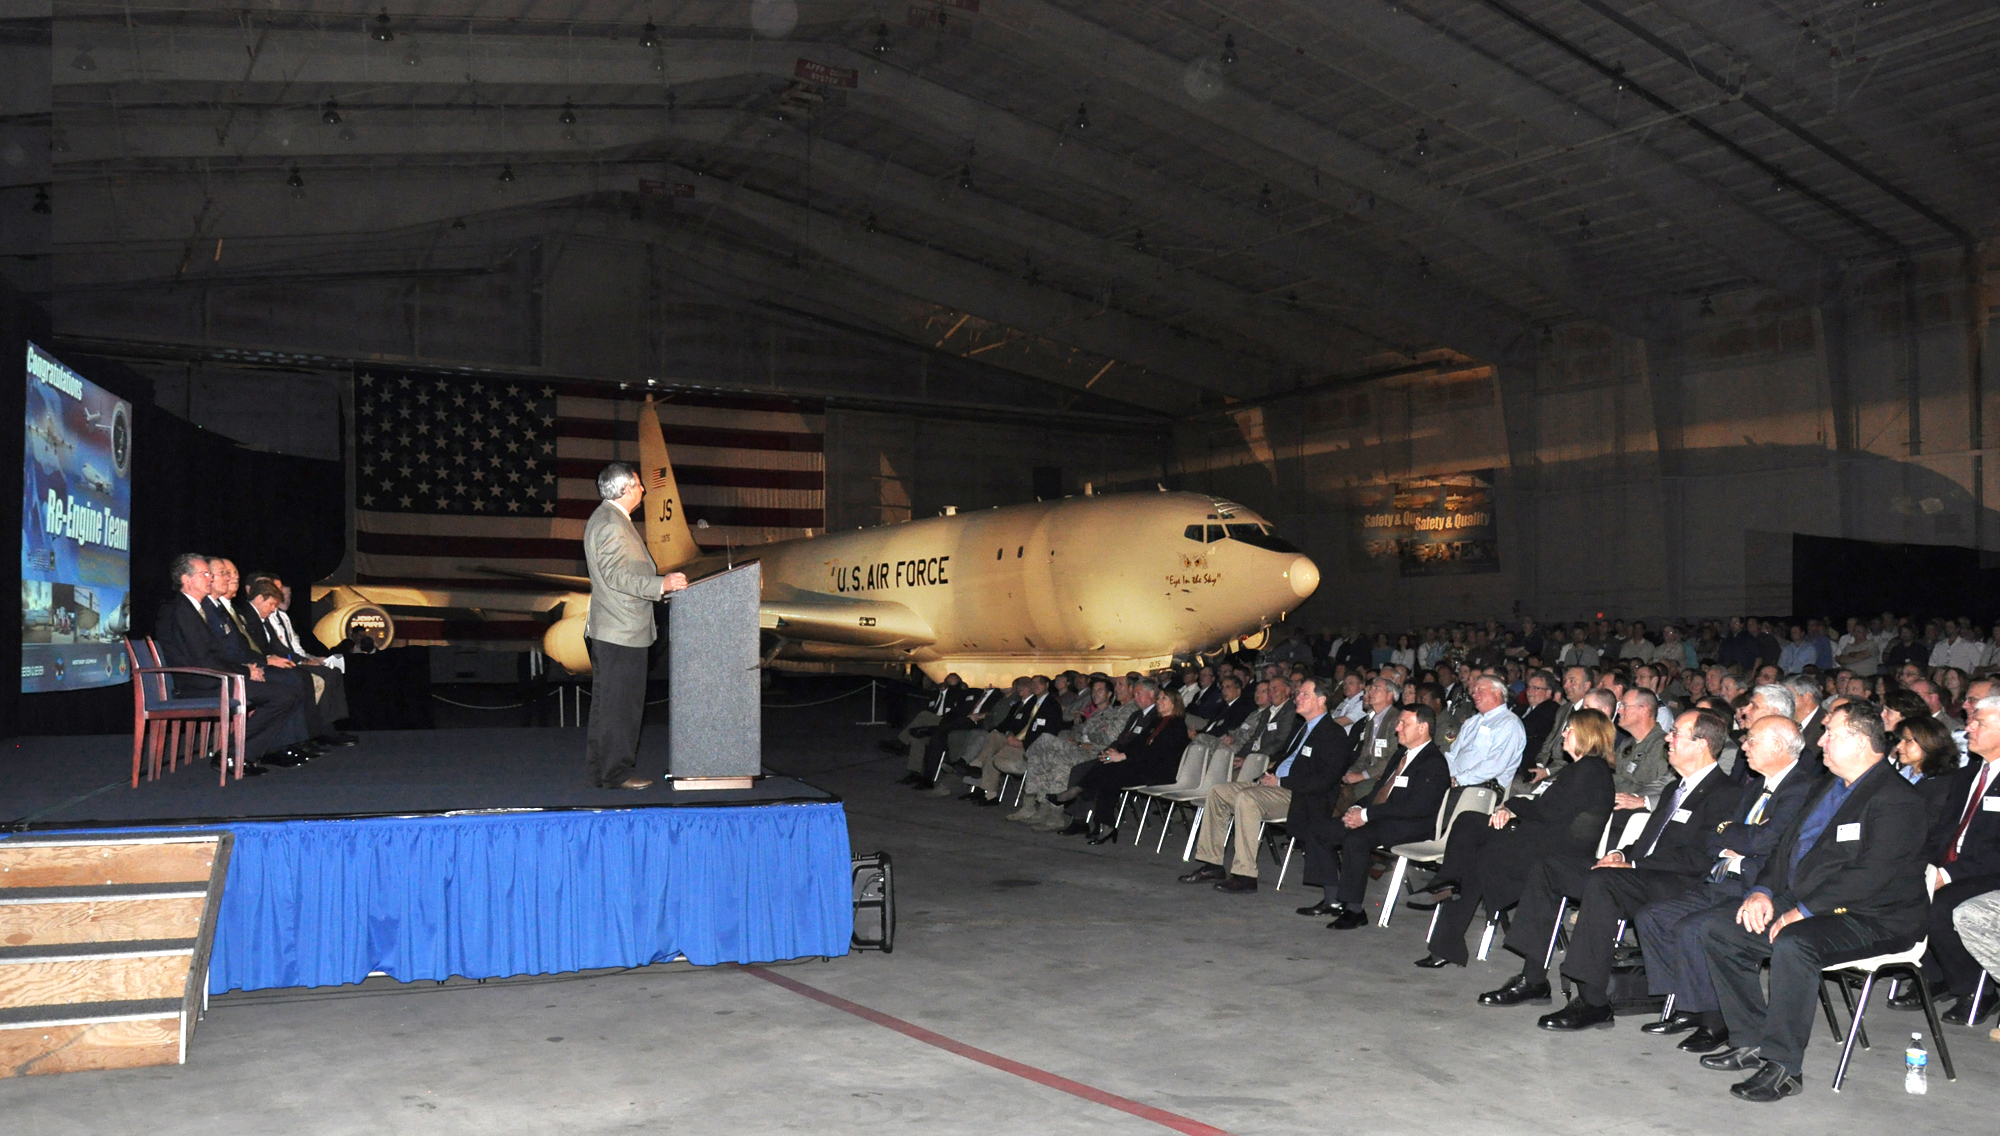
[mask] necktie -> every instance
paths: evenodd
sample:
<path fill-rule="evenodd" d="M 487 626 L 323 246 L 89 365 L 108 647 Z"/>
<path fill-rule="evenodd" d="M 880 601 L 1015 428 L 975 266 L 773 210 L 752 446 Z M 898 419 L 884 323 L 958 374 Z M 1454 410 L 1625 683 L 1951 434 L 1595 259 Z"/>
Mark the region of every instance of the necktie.
<path fill-rule="evenodd" d="M 1673 814 L 1678 812 L 1689 791 L 1690 787 L 1684 780 L 1677 789 L 1675 797 L 1664 821 L 1660 824 L 1646 850 L 1644 854 L 1650 856 L 1667 829 L 1667 825 L 1672 823 Z"/>
<path fill-rule="evenodd" d="M 1042 700 L 1038 698 L 1035 703 L 1031 705 L 1021 727 L 1014 736 L 1016 740 L 1023 740 L 1032 728 L 1034 723 L 1034 717 Z"/>
<path fill-rule="evenodd" d="M 1371 799 L 1371 805 L 1379 805 L 1384 804 L 1393 791 L 1396 779 L 1401 775 L 1415 755 L 1413 753 L 1406 756 L 1403 762 L 1399 763 L 1395 770 L 1384 776 L 1377 790 Z"/>
<path fill-rule="evenodd" d="M 1944 863 L 1949 864 L 1955 862 L 1959 854 L 1959 847 L 1970 824 L 1980 807 L 1980 802 L 1984 795 L 1988 776 L 1992 767 L 1992 762 L 1982 763 L 1982 768 L 1944 857 Z"/>
<path fill-rule="evenodd" d="M 1755 825 L 1760 823 L 1767 803 L 1773 794 L 1767 790 L 1762 793 L 1753 805 L 1746 817 L 1745 825 Z"/>
<path fill-rule="evenodd" d="M 230 630 L 227 621 L 216 602 L 212 598 L 203 601 L 205 618 L 212 632 L 220 637 L 228 637 Z"/>

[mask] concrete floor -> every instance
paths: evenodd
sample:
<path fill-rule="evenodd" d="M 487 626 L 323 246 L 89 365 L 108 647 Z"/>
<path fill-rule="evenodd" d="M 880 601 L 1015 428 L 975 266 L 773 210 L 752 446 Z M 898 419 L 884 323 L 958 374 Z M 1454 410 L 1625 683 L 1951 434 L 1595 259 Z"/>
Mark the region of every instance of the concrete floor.
<path fill-rule="evenodd" d="M 1297 886 L 1240 897 L 1176 884 L 1178 857 L 1029 833 L 985 810 L 891 786 L 901 762 L 875 759 L 876 730 L 853 727 L 855 703 L 770 713 L 769 764 L 846 796 L 855 849 L 895 855 L 901 918 L 897 951 L 773 968 L 782 974 L 968 1044 L 1232 1133 L 1519 1133 L 1690 1133 L 1755 1123 L 1763 1133 L 1883 1132 L 1915 1122 L 1937 1131 L 1984 1131 L 2000 1098 L 2000 1048 L 1981 1030 L 1948 1029 L 1960 1080 L 1947 1084 L 1935 1064 L 1928 1098 L 1902 1092 L 1900 1044 L 1919 1017 L 1876 1009 L 1875 1051 L 1859 1053 L 1842 1094 L 1827 1090 L 1837 1050 L 1821 1031 L 1808 1055 L 1806 1095 L 1772 1106 L 1746 1106 L 1726 1094 L 1729 1081 L 1621 1020 L 1616 1030 L 1557 1037 L 1532 1027 L 1540 1008 L 1484 1009 L 1472 999 L 1510 974 L 1513 956 L 1439 973 L 1416 970 L 1425 918 L 1405 910 L 1392 928 L 1335 933 L 1291 910 L 1312 898 Z M 0 1113 L 9 1132 L 320 1136 L 349 1133 L 882 1133 L 1161 1133 L 1169 1129 L 954 1055 L 735 970 L 665 965 L 639 970 L 504 981 L 237 994 L 216 999 L 184 1067 L 0 1080 Z"/>

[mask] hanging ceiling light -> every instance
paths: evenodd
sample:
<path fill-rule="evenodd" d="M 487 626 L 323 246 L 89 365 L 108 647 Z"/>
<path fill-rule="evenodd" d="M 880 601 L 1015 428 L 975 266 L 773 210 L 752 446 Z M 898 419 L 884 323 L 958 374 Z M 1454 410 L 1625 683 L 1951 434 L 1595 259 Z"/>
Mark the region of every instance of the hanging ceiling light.
<path fill-rule="evenodd" d="M 642 29 L 638 42 L 643 49 L 650 49 L 658 47 L 659 43 L 656 25 L 649 19 Z"/>
<path fill-rule="evenodd" d="M 49 193 L 45 186 L 37 187 L 31 207 L 31 211 L 36 214 L 47 215 L 53 212 Z"/>
<path fill-rule="evenodd" d="M 879 226 L 877 215 L 872 210 L 866 216 L 862 224 L 862 228 L 864 232 L 872 234 L 878 232 Z"/>
<path fill-rule="evenodd" d="M 969 190 L 973 188 L 972 172 L 969 163 L 961 166 L 957 179 L 957 186 L 962 190 Z"/>
<path fill-rule="evenodd" d="M 1628 85 L 1625 75 L 1625 66 L 1622 61 L 1618 61 L 1613 67 L 1614 75 L 1614 90 L 1621 93 L 1628 89 Z"/>
<path fill-rule="evenodd" d="M 394 32 L 391 25 L 391 21 L 385 7 L 372 22 L 371 33 L 372 38 L 377 42 L 386 43 L 394 40 Z"/>
<path fill-rule="evenodd" d="M 1225 65 L 1232 65 L 1237 62 L 1237 55 L 1233 38 L 1233 34 L 1227 34 L 1220 57 L 1220 62 Z"/>
<path fill-rule="evenodd" d="M 1416 132 L 1414 151 L 1415 156 L 1420 159 L 1426 158 L 1429 154 L 1429 139 L 1425 129 L 1421 128 Z"/>
<path fill-rule="evenodd" d="M 1146 253 L 1148 249 L 1145 239 L 1144 233 L 1142 229 L 1135 230 L 1133 246 L 1135 251 L 1142 253 Z"/>
<path fill-rule="evenodd" d="M 876 39 L 872 49 L 873 53 L 878 57 L 886 56 L 890 51 L 891 47 L 888 37 L 888 29 L 886 23 L 877 25 L 876 32 Z"/>
<path fill-rule="evenodd" d="M 511 163 L 503 165 L 503 169 L 498 176 L 498 181 L 504 185 L 510 184 L 515 180 L 515 176 L 511 168 Z"/>
<path fill-rule="evenodd" d="M 1266 181 L 1261 187 L 1256 208 L 1259 213 L 1269 213 L 1273 206 L 1271 185 Z"/>
<path fill-rule="evenodd" d="M 1592 239 L 1591 226 L 1587 214 L 1580 214 L 1578 218 L 1578 235 L 1581 240 L 1588 241 Z"/>
<path fill-rule="evenodd" d="M 1429 279 L 1431 276 L 1430 266 L 1427 257 L 1420 255 L 1418 263 L 1418 277 L 1421 279 Z"/>
<path fill-rule="evenodd" d="M 337 140 L 345 142 L 351 142 L 356 140 L 356 133 L 350 123 L 342 126 L 337 135 Z"/>
<path fill-rule="evenodd" d="M 405 65 L 413 67 L 420 66 L 423 61 L 419 47 L 415 42 L 411 42 L 402 58 Z"/>
<path fill-rule="evenodd" d="M 1081 131 L 1088 129 L 1090 125 L 1086 104 L 1080 102 L 1072 122 L 1074 129 Z"/>
<path fill-rule="evenodd" d="M 71 65 L 73 69 L 84 72 L 96 71 L 98 66 L 92 54 L 92 49 L 88 44 L 80 45 L 77 54 L 73 57 Z"/>
<path fill-rule="evenodd" d="M 1699 317 L 1712 317 L 1716 314 L 1710 294 L 1704 293 L 1701 298 L 1698 313 Z"/>
<path fill-rule="evenodd" d="M 50 149 L 56 153 L 69 153 L 71 148 L 67 140 L 66 133 L 60 125 L 52 126 L 50 141 Z"/>
<path fill-rule="evenodd" d="M 566 99 L 558 118 L 558 122 L 566 126 L 573 125 L 578 121 L 572 102 Z"/>
<path fill-rule="evenodd" d="M 292 198 L 303 198 L 305 182 L 297 165 L 293 164 L 285 183 L 289 187 Z"/>
<path fill-rule="evenodd" d="M 330 99 L 323 104 L 321 121 L 328 125 L 337 125 L 341 123 L 342 119 L 338 109 L 337 101 Z"/>

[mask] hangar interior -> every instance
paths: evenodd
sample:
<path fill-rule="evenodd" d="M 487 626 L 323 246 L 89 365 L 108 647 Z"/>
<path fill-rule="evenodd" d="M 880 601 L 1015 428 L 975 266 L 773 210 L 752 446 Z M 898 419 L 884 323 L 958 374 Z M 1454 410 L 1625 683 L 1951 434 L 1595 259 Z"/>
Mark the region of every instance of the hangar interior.
<path fill-rule="evenodd" d="M 1996 549 L 1985 448 L 1989 249 L 2000 148 L 1991 55 L 2000 14 L 1981 0 L 1424 0 L 1405 2 L 945 0 L 941 4 L 476 0 L 383 9 L 288 0 L 264 6 L 8 1 L 0 273 L 49 309 L 59 346 L 129 363 L 170 411 L 256 447 L 338 458 L 358 363 L 778 392 L 825 400 L 825 525 L 842 528 L 1059 493 L 1166 485 L 1230 496 L 1277 520 L 1327 572 L 1305 624 L 1499 616 L 1703 615 L 1790 608 L 1790 534 Z M 1405 580 L 1357 552 L 1358 489 L 1463 469 L 1494 470 L 1499 573 Z"/>

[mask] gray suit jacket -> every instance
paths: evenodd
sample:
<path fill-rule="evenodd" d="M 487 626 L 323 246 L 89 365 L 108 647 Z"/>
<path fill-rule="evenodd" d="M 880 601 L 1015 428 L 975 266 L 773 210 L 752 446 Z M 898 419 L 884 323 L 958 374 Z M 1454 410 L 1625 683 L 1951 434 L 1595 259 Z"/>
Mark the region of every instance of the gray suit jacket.
<path fill-rule="evenodd" d="M 584 543 L 591 586 L 591 606 L 584 630 L 587 637 L 606 643 L 630 647 L 647 647 L 656 640 L 653 606 L 663 595 L 665 577 L 657 573 L 649 552 L 627 513 L 607 500 L 596 509 L 585 524 Z"/>

